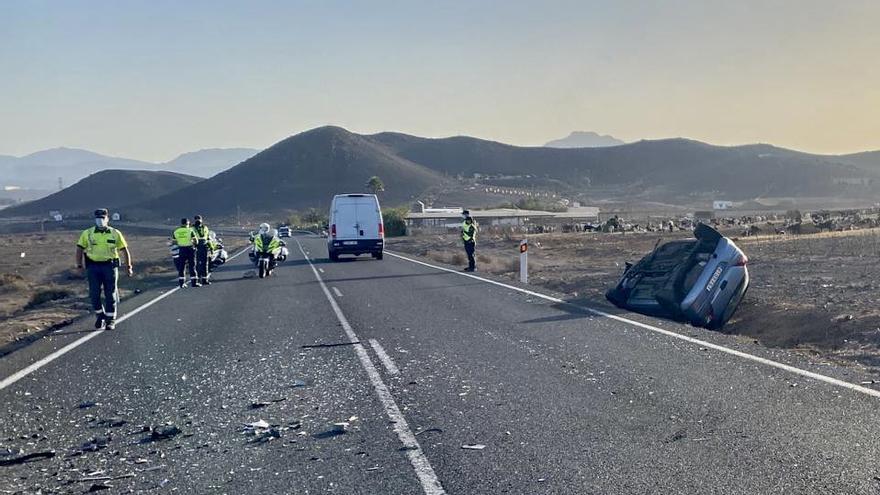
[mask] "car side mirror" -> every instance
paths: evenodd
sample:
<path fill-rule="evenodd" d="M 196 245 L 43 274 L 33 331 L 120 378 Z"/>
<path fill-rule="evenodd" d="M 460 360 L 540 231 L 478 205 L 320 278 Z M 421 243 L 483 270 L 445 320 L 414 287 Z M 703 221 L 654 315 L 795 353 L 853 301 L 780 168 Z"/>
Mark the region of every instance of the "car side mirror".
<path fill-rule="evenodd" d="M 280 241 L 280 245 L 282 246 L 286 246 L 288 244 L 284 241 Z"/>

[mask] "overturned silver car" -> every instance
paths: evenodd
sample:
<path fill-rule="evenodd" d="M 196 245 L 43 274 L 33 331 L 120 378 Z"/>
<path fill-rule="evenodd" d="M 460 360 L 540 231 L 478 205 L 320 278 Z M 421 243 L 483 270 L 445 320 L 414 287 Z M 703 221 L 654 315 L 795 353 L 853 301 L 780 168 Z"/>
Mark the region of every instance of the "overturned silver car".
<path fill-rule="evenodd" d="M 660 245 L 634 265 L 627 263 L 627 267 L 619 283 L 606 293 L 606 298 L 618 307 L 645 314 L 673 319 L 712 329 L 720 329 L 731 317 L 747 291 L 749 283 L 748 258 L 732 241 L 707 225 L 699 224 L 694 231 L 695 240 L 673 241 Z"/>

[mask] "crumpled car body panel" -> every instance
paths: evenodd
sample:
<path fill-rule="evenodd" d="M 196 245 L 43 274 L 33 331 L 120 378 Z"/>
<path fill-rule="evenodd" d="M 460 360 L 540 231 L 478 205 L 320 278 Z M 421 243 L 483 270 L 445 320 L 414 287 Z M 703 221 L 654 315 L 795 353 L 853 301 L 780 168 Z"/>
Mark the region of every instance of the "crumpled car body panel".
<path fill-rule="evenodd" d="M 606 293 L 607 299 L 619 307 L 648 315 L 688 322 L 696 326 L 719 329 L 730 319 L 748 289 L 749 281 L 746 256 L 733 242 L 710 227 L 701 224 L 694 230 L 695 240 L 671 241 L 658 246 L 636 264 L 628 267 L 617 285 Z"/>

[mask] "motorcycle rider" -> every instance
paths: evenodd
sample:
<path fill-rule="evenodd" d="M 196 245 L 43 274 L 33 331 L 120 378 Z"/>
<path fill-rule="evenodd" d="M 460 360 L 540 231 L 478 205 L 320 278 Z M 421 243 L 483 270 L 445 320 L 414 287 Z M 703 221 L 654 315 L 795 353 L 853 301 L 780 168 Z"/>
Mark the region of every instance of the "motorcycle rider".
<path fill-rule="evenodd" d="M 277 230 L 271 228 L 265 223 L 260 225 L 260 233 L 254 239 L 254 246 L 255 260 L 259 260 L 259 254 L 268 254 L 269 258 L 269 275 L 277 264 L 277 258 L 281 251 L 282 244 L 277 235 Z"/>

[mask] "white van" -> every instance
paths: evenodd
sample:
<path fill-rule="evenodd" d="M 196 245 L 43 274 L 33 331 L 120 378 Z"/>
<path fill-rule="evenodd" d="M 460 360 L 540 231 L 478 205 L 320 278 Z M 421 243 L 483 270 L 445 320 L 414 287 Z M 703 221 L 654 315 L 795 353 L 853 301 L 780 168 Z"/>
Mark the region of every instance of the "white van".
<path fill-rule="evenodd" d="M 328 237 L 328 254 L 331 261 L 337 261 L 340 255 L 345 254 L 359 255 L 369 253 L 375 258 L 381 260 L 383 256 L 384 240 L 384 224 L 377 196 L 373 194 L 343 194 L 334 196 L 330 209 L 329 220 L 330 233 Z"/>

